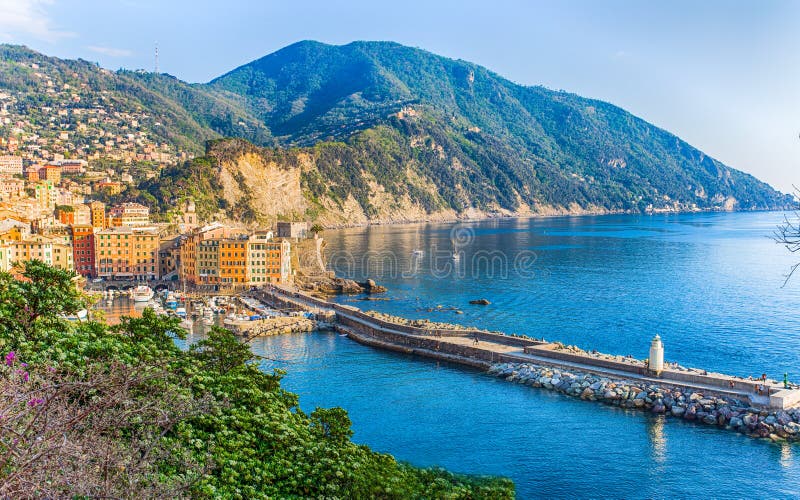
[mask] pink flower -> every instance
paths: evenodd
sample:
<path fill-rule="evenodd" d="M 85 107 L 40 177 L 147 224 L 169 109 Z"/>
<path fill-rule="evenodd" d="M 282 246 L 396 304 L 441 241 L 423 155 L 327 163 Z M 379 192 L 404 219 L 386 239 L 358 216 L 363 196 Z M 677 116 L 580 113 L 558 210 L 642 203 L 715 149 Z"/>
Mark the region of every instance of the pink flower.
<path fill-rule="evenodd" d="M 5 357 L 5 362 L 8 367 L 12 366 L 16 357 L 15 351 L 10 351 Z"/>
<path fill-rule="evenodd" d="M 32 398 L 28 403 L 28 405 L 32 407 L 43 404 L 44 402 L 44 400 L 40 398 Z"/>

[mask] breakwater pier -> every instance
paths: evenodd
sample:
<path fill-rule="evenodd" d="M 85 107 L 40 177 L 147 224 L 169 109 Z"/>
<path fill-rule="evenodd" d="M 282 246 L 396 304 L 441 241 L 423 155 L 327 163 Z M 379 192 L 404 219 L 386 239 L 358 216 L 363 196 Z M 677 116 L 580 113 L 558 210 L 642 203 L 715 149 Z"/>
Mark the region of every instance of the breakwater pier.
<path fill-rule="evenodd" d="M 651 346 L 652 364 L 645 360 L 586 351 L 556 342 L 456 326 L 409 320 L 360 310 L 354 307 L 334 303 L 291 289 L 274 287 L 257 291 L 257 297 L 278 307 L 306 310 L 332 323 L 335 329 L 358 342 L 376 347 L 477 367 L 510 381 L 563 393 L 567 395 L 626 408 L 637 409 L 712 425 L 722 426 L 757 437 L 792 440 L 800 439 L 800 389 L 767 379 L 756 380 L 682 367 L 673 363 L 661 363 Z"/>

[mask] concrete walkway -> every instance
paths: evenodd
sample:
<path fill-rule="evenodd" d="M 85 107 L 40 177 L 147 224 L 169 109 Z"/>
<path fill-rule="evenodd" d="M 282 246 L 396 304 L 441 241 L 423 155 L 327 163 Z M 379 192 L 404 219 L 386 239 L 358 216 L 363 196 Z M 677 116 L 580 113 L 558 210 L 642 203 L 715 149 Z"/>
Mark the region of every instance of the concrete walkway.
<path fill-rule="evenodd" d="M 358 323 L 396 335 L 412 338 L 435 339 L 438 343 L 477 349 L 489 354 L 488 359 L 494 359 L 497 354 L 505 361 L 543 365 L 555 368 L 594 374 L 618 380 L 638 381 L 654 385 L 677 387 L 699 392 L 710 393 L 747 401 L 754 405 L 769 406 L 769 396 L 759 395 L 749 389 L 750 383 L 755 384 L 759 381 L 744 381 L 736 378 L 738 385 L 747 385 L 747 388 L 724 389 L 714 385 L 670 379 L 668 370 L 662 373 L 661 377 L 649 376 L 590 364 L 558 359 L 526 353 L 523 347 L 482 339 L 476 344 L 473 336 L 466 330 L 464 336 L 452 336 L 438 337 L 434 335 L 417 335 L 384 327 L 345 313 L 338 309 L 336 314 Z M 298 292 L 281 287 L 276 290 L 282 298 L 308 310 L 317 311 L 321 309 L 317 304 L 303 298 L 302 294 L 295 296 Z M 421 355 L 426 355 L 426 349 L 414 348 L 413 351 Z M 441 353 L 429 351 L 430 357 L 441 358 Z M 783 388 L 772 384 L 766 384 L 769 388 L 777 390 Z M 376 343 L 387 344 L 384 340 Z M 362 333 L 363 338 L 369 336 Z M 335 311 L 331 308 L 325 311 Z M 458 358 L 452 360 L 458 363 Z"/>

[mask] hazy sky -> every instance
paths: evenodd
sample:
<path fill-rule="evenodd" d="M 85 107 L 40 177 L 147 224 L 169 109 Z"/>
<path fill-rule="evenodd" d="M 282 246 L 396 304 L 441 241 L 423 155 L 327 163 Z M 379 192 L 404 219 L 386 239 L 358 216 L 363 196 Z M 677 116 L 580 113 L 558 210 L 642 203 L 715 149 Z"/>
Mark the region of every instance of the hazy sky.
<path fill-rule="evenodd" d="M 120 1 L 0 0 L 0 41 L 24 44 L 50 55 L 96 61 L 106 68 L 153 69 L 155 43 L 159 49 L 159 69 L 191 82 L 203 82 L 298 40 L 311 39 L 337 44 L 358 40 L 392 40 L 451 57 L 479 63 L 520 84 L 540 84 L 612 102 L 673 133 L 728 165 L 751 173 L 788 193 L 800 179 L 800 1 L 730 0 L 607 1 L 403 0 L 388 2 L 377 0 L 298 0 L 284 1 L 126 0 Z"/>

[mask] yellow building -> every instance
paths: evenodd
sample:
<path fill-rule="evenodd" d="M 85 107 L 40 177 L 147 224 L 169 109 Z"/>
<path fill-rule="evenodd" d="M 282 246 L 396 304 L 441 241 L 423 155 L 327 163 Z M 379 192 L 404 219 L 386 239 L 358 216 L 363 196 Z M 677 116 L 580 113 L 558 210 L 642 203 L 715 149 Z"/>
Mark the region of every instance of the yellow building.
<path fill-rule="evenodd" d="M 126 227 L 114 227 L 95 232 L 94 237 L 96 276 L 113 279 L 118 278 L 128 279 L 147 280 L 157 279 L 159 270 L 158 255 L 160 241 L 157 228 L 147 227 L 138 228 Z"/>
<path fill-rule="evenodd" d="M 37 182 L 33 185 L 34 193 L 34 198 L 37 202 L 39 208 L 43 210 L 47 210 L 51 211 L 55 209 L 58 193 L 52 181 L 46 180 Z"/>
<path fill-rule="evenodd" d="M 93 201 L 89 204 L 91 224 L 95 229 L 101 229 L 106 227 L 105 220 L 105 206 L 102 202 L 98 201 Z"/>
<path fill-rule="evenodd" d="M 53 240 L 47 237 L 40 235 L 33 235 L 25 239 L 13 243 L 14 249 L 14 263 L 23 262 L 33 260 L 39 260 L 49 265 L 53 265 Z"/>
<path fill-rule="evenodd" d="M 53 250 L 52 265 L 57 268 L 68 271 L 75 271 L 74 260 L 74 256 L 71 233 L 68 231 L 63 230 L 57 233 L 51 233 L 47 235 L 53 242 Z"/>
<path fill-rule="evenodd" d="M 59 184 L 61 179 L 61 167 L 56 165 L 46 165 L 38 170 L 39 178 L 41 180 L 46 180 L 50 181 L 54 184 Z"/>

